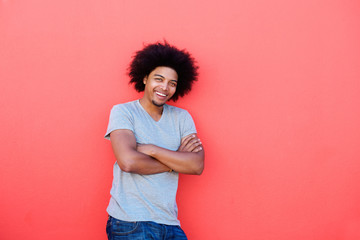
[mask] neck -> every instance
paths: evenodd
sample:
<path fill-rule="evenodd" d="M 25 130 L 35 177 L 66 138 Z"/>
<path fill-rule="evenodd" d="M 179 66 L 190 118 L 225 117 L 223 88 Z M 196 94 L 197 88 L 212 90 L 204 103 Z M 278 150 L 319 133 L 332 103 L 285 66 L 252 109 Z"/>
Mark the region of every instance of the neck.
<path fill-rule="evenodd" d="M 139 100 L 139 101 L 142 106 L 149 114 L 153 116 L 156 115 L 161 116 L 163 111 L 163 105 L 161 106 L 155 105 L 154 103 L 147 101 L 144 97 L 140 99 Z"/>

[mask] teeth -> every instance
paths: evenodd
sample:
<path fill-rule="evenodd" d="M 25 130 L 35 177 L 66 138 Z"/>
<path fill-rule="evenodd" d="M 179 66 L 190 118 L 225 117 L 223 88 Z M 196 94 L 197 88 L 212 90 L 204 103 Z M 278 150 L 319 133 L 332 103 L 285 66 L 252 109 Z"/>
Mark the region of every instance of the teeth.
<path fill-rule="evenodd" d="M 165 97 L 166 95 L 159 92 L 156 92 L 158 95 L 163 96 Z"/>

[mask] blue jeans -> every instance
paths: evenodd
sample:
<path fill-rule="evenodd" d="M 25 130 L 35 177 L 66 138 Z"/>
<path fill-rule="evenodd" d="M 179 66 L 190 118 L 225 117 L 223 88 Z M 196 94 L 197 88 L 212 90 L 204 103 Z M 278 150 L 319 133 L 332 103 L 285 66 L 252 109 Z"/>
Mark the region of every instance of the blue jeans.
<path fill-rule="evenodd" d="M 123 240 L 127 239 L 136 240 L 182 240 L 188 240 L 183 230 L 179 226 L 175 225 L 166 225 L 148 221 L 132 222 L 123 221 L 109 216 L 107 223 L 106 230 L 107 235 L 109 240 Z"/>

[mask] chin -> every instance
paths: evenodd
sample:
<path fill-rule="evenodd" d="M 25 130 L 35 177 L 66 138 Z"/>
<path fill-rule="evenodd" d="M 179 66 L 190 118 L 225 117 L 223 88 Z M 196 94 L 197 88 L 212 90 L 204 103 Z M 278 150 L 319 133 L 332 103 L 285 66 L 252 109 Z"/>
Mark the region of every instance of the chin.
<path fill-rule="evenodd" d="M 153 100 L 152 101 L 152 102 L 155 106 L 160 107 L 161 107 L 166 103 L 158 103 Z"/>

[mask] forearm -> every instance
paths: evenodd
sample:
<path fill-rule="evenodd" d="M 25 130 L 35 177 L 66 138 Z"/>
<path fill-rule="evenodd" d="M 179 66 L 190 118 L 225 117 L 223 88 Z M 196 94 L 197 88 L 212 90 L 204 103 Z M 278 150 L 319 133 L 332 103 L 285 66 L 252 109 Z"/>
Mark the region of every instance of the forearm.
<path fill-rule="evenodd" d="M 166 165 L 147 155 L 136 150 L 136 142 L 135 137 L 130 130 L 114 130 L 110 135 L 111 142 L 113 151 L 119 166 L 123 171 L 131 173 L 144 174 L 153 174 L 165 172 L 171 170 Z"/>
<path fill-rule="evenodd" d="M 127 156 L 117 157 L 117 162 L 119 166 L 123 171 L 131 173 L 135 173 L 144 175 L 161 173 L 170 171 L 170 168 L 164 164 L 157 160 L 145 154 L 139 152 L 135 152 Z"/>
<path fill-rule="evenodd" d="M 146 154 L 156 159 L 160 162 L 164 164 L 175 171 L 180 173 L 189 174 L 199 175 L 202 173 L 204 166 L 204 151 L 202 150 L 198 152 L 187 152 L 173 151 L 153 145 L 146 145 L 146 149 L 147 147 Z"/>

